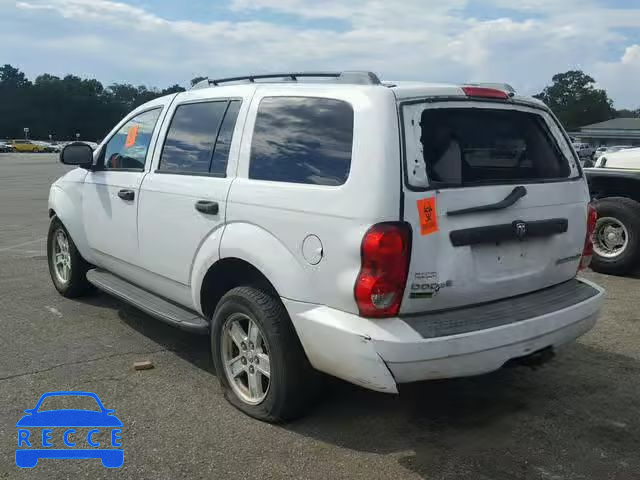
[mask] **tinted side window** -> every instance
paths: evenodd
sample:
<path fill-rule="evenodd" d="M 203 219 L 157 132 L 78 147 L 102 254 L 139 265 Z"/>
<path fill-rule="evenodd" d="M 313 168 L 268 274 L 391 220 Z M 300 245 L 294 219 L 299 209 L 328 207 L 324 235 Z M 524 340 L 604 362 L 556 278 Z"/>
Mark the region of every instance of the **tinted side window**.
<path fill-rule="evenodd" d="M 104 169 L 108 170 L 127 169 L 143 169 L 145 164 L 146 157 L 156 123 L 162 108 L 157 108 L 140 114 L 125 123 L 111 139 L 107 143 L 104 150 Z"/>
<path fill-rule="evenodd" d="M 225 176 L 232 137 L 241 103 L 238 99 L 230 102 L 218 135 L 211 164 L 210 173 L 220 176 Z"/>
<path fill-rule="evenodd" d="M 354 115 L 351 105 L 341 100 L 321 98 L 289 97 L 267 97 L 262 100 L 258 110 L 252 142 L 249 177 L 253 179 L 327 185 L 340 185 L 345 182 L 349 174 L 351 159 Z"/>
<path fill-rule="evenodd" d="M 161 156 L 159 170 L 170 173 L 209 173 L 216 137 L 222 122 L 228 104 L 226 100 L 220 101 L 196 103 L 180 105 L 176 110 L 168 131 Z"/>

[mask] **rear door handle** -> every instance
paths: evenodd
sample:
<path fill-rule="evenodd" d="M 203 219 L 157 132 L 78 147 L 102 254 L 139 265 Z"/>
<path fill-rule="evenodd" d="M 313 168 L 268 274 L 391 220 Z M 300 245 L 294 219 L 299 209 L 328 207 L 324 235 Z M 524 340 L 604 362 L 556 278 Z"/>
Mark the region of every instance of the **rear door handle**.
<path fill-rule="evenodd" d="M 219 207 L 218 202 L 212 201 L 202 200 L 198 200 L 195 205 L 196 210 L 202 213 L 216 215 L 219 211 Z"/>
<path fill-rule="evenodd" d="M 119 191 L 118 190 L 118 195 L 121 199 L 126 201 L 130 201 L 134 200 L 135 196 L 135 192 L 132 190 L 127 189 L 123 189 Z"/>

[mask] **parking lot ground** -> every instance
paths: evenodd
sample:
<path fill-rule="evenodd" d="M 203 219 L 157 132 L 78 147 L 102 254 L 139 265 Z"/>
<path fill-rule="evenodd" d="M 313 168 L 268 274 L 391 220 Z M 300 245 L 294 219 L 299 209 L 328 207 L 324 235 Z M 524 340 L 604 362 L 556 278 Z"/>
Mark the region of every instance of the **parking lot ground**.
<path fill-rule="evenodd" d="M 50 183 L 66 170 L 51 154 L 0 154 L 0 478 L 241 478 L 245 479 L 296 478 L 405 478 L 486 480 L 491 479 L 640 479 L 640 279 L 586 274 L 609 291 L 602 317 L 596 328 L 545 366 L 535 370 L 518 367 L 475 378 L 424 383 L 403 387 L 400 397 L 379 394 L 337 382 L 306 418 L 284 425 L 268 425 L 243 416 L 224 400 L 209 358 L 207 338 L 188 334 L 163 324 L 118 301 L 101 294 L 79 300 L 66 300 L 56 293 L 49 279 L 45 254 L 45 237 L 48 224 L 46 200 Z M 33 470 L 19 470 L 14 463 L 17 434 L 16 422 L 42 393 L 57 390 L 83 390 L 97 393 L 107 408 L 113 408 L 124 425 L 121 438 L 126 457 L 121 470 L 104 469 L 98 460 L 41 460 Z M 152 360 L 155 369 L 134 372 L 134 361 Z"/>

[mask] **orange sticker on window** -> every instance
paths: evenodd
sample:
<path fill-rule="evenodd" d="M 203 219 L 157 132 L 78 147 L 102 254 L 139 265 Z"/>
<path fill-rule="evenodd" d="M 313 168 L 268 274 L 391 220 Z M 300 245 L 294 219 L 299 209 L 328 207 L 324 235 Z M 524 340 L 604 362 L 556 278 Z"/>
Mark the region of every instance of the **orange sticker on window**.
<path fill-rule="evenodd" d="M 428 235 L 436 232 L 439 230 L 437 221 L 436 202 L 436 198 L 434 197 L 417 200 L 417 206 L 420 223 L 421 235 Z"/>
<path fill-rule="evenodd" d="M 138 124 L 134 126 L 130 127 L 128 131 L 125 144 L 125 148 L 129 148 L 131 147 L 135 144 L 137 137 L 139 128 Z"/>

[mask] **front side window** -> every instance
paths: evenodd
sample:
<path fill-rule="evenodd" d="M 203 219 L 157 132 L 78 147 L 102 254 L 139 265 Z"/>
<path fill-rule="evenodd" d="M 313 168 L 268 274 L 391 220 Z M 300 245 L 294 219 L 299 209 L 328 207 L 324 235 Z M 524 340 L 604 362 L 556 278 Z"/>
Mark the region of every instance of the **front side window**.
<path fill-rule="evenodd" d="M 249 178 L 263 180 L 322 185 L 343 185 L 349 175 L 352 152 L 354 113 L 350 104 L 344 101 L 325 98 L 297 97 L 266 97 L 261 102 L 258 109 L 252 142 L 249 173 Z"/>
<path fill-rule="evenodd" d="M 238 100 L 230 101 L 222 100 L 179 105 L 176 110 L 167 133 L 160 161 L 159 171 L 169 173 L 210 174 L 218 176 L 225 176 L 231 139 L 240 104 Z"/>
<path fill-rule="evenodd" d="M 157 108 L 142 113 L 127 121 L 107 143 L 104 150 L 104 170 L 143 170 L 152 135 L 162 108 Z"/>

